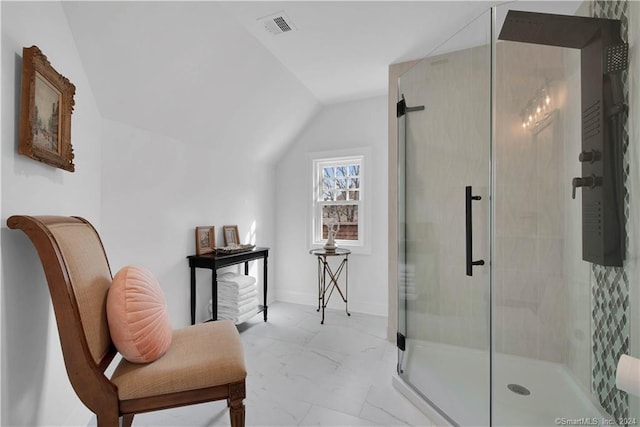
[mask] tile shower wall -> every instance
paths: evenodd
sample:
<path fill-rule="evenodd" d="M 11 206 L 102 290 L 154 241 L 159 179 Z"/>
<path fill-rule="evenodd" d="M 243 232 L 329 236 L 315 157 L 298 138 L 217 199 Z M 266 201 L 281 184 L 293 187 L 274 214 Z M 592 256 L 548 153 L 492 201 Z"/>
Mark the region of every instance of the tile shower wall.
<path fill-rule="evenodd" d="M 565 260 L 571 239 L 566 230 L 565 206 L 567 198 L 566 183 L 570 182 L 566 175 L 564 156 L 566 135 L 567 97 L 564 49 L 511 42 L 502 42 L 497 45 L 496 87 L 496 141 L 495 165 L 496 183 L 495 194 L 494 307 L 494 336 L 496 351 L 508 354 L 560 363 L 567 362 L 567 325 L 571 314 L 565 307 L 570 303 L 565 271 Z M 523 127 L 522 112 L 542 87 L 547 87 L 552 112 L 535 130 Z M 584 321 L 588 328 L 588 316 Z"/>
<path fill-rule="evenodd" d="M 628 35 L 630 48 L 629 55 L 630 60 L 628 77 L 629 89 L 629 115 L 628 119 L 629 137 L 629 166 L 628 185 L 629 199 L 628 234 L 629 252 L 626 267 L 629 274 L 629 297 L 630 301 L 629 314 L 630 331 L 629 354 L 635 357 L 640 357 L 640 265 L 639 261 L 640 239 L 640 192 L 640 124 L 638 111 L 640 111 L 640 49 L 640 2 L 633 1 L 628 4 L 628 18 L 629 30 Z M 629 416 L 640 421 L 640 396 L 629 395 Z"/>
<path fill-rule="evenodd" d="M 590 265 L 582 259 L 582 229 L 580 192 L 574 201 L 571 197 L 571 178 L 581 176 L 581 166 L 576 158 L 581 151 L 581 108 L 580 101 L 565 102 L 565 129 L 562 141 L 563 149 L 564 176 L 562 182 L 564 191 L 563 206 L 565 219 L 563 272 L 566 295 L 565 306 L 566 323 L 564 328 L 566 333 L 565 364 L 574 378 L 585 393 L 589 396 L 591 388 L 591 335 L 590 286 L 591 274 Z M 581 94 L 580 74 L 581 70 L 579 50 L 565 49 L 564 53 L 565 67 L 565 87 L 567 100 L 580 100 Z"/>
<path fill-rule="evenodd" d="M 629 282 L 625 269 L 606 268 L 584 262 L 581 258 L 581 198 L 571 199 L 570 179 L 582 173 L 576 156 L 581 150 L 581 123 L 580 100 L 580 56 L 578 51 L 519 44 L 500 43 L 498 47 L 497 76 L 497 123 L 510 124 L 496 128 L 496 189 L 495 314 L 496 318 L 495 339 L 497 351 L 522 356 L 563 363 L 583 390 L 594 397 L 606 412 L 617 418 L 628 417 L 627 396 L 615 389 L 615 368 L 620 355 L 628 352 Z M 542 81 L 551 80 L 551 92 L 556 114 L 552 123 L 538 132 L 531 133 L 515 126 L 520 120 L 519 114 Z M 623 18 L 627 10 L 622 2 L 590 3 L 590 16 Z M 625 182 L 628 174 L 628 159 L 625 158 Z M 628 219 L 628 190 L 625 213 Z M 525 64 L 532 64 L 528 70 Z"/>
<path fill-rule="evenodd" d="M 605 267 L 592 264 L 593 279 L 591 283 L 592 321 L 592 338 L 593 342 L 592 353 L 592 391 L 606 412 L 617 419 L 629 418 L 629 406 L 627 394 L 616 389 L 615 384 L 616 365 L 621 355 L 629 353 L 629 334 L 630 326 L 628 322 L 630 313 L 628 266 L 628 261 L 623 268 Z M 590 16 L 621 20 L 622 37 L 626 42 L 628 30 L 628 1 L 612 1 L 590 1 Z M 624 162 L 624 203 L 626 230 L 629 230 L 629 144 L 628 121 L 624 120 L 623 148 Z M 624 71 L 623 78 L 625 104 L 629 105 L 629 95 L 628 74 Z M 626 248 L 630 247 L 627 234 Z"/>
<path fill-rule="evenodd" d="M 406 192 L 412 196 L 407 199 L 406 235 L 407 254 L 406 289 L 400 284 L 401 292 L 406 292 L 407 331 L 410 338 L 464 347 L 487 350 L 489 341 L 489 282 L 488 269 L 477 269 L 472 278 L 465 276 L 464 187 L 474 182 L 474 194 L 481 194 L 485 202 L 488 182 L 490 106 L 488 47 L 484 46 L 433 57 L 416 65 L 413 72 L 402 77 L 402 89 L 406 94 L 407 105 L 426 105 L 425 112 L 409 113 L 407 119 L 407 160 L 406 165 L 407 183 Z M 480 258 L 486 256 L 488 244 L 488 203 L 478 203 L 474 208 L 474 254 Z M 447 177 L 446 179 L 431 179 L 430 176 Z M 460 117 L 473 118 L 461 122 Z"/>
<path fill-rule="evenodd" d="M 566 99 L 579 99 L 579 53 L 559 48 L 502 42 L 498 44 L 496 89 L 498 101 L 496 123 L 509 123 L 496 129 L 496 162 L 494 284 L 494 341 L 497 352 L 566 364 L 586 392 L 590 390 L 590 355 L 589 266 L 578 255 L 581 251 L 580 203 L 571 199 L 570 179 L 580 173 L 579 165 L 574 160 L 580 144 L 580 105 L 567 105 Z M 449 265 L 443 263 L 443 256 L 428 245 L 438 239 L 429 223 L 416 220 L 415 228 L 409 235 L 416 238 L 408 245 L 422 245 L 413 249 L 424 258 L 413 265 L 416 270 L 407 272 L 412 278 L 408 292 L 408 310 L 414 324 L 428 324 L 432 327 L 414 331 L 414 338 L 473 348 L 483 348 L 486 341 L 482 305 L 487 296 L 479 291 L 480 286 L 455 280 L 456 260 Z M 547 80 L 554 111 L 544 127 L 534 133 L 522 128 L 520 112 Z M 546 72 L 532 72 L 531 59 Z M 435 159 L 431 156 L 415 156 L 412 160 Z M 429 165 L 415 165 L 415 170 L 425 170 Z M 453 61 L 457 53 L 447 54 L 448 61 Z M 432 132 L 434 127 L 427 124 L 424 132 Z M 442 213 L 447 216 L 456 205 Z M 421 279 L 430 286 L 414 282 Z M 419 181 L 423 188 L 430 182 Z M 452 243 L 459 240 L 449 236 Z M 457 254 L 462 249 L 452 248 Z"/>

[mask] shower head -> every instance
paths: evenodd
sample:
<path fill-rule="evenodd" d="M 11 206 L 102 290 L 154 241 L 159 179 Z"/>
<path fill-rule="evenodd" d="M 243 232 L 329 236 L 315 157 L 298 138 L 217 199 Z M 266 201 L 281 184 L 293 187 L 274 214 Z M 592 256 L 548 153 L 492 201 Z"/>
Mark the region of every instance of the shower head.
<path fill-rule="evenodd" d="M 624 104 L 624 94 L 622 78 L 622 71 L 626 70 L 628 66 L 628 43 L 622 43 L 620 44 L 608 46 L 603 49 L 603 72 L 608 78 L 610 85 L 609 95 L 611 100 L 610 107 L 606 112 L 608 116 L 618 114 L 627 107 Z"/>
<path fill-rule="evenodd" d="M 597 39 L 601 39 L 604 45 L 618 45 L 623 42 L 620 37 L 621 25 L 620 20 L 529 12 L 509 10 L 499 35 L 498 39 L 553 46 L 582 49 Z"/>
<path fill-rule="evenodd" d="M 628 63 L 628 43 L 621 43 L 623 44 L 614 45 L 606 47 L 604 53 L 604 73 L 607 74 L 615 72 L 619 72 L 627 69 Z"/>

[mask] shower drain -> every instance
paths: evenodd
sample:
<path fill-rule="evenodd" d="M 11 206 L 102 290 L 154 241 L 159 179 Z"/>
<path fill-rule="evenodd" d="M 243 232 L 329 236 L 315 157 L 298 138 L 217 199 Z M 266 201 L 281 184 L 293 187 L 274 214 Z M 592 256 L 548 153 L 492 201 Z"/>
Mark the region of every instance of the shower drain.
<path fill-rule="evenodd" d="M 530 395 L 530 391 L 525 387 L 521 385 L 517 384 L 508 384 L 507 388 L 511 391 L 517 394 L 526 396 Z"/>

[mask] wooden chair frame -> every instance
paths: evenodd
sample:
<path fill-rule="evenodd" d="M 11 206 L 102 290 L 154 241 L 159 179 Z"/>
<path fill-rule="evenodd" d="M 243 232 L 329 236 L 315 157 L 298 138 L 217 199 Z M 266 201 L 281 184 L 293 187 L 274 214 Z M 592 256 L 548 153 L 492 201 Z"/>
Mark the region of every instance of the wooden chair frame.
<path fill-rule="evenodd" d="M 48 227 L 52 225 L 85 223 L 92 229 L 100 242 L 105 259 L 108 266 L 108 259 L 98 233 L 88 221 L 79 217 L 66 217 L 44 216 L 40 217 L 20 216 L 12 216 L 6 221 L 9 228 L 22 230 L 34 244 L 43 266 L 52 300 L 67 373 L 74 390 L 80 399 L 97 417 L 98 427 L 131 426 L 135 414 L 225 399 L 230 409 L 231 426 L 243 427 L 245 423 L 245 410 L 243 401 L 246 396 L 245 380 L 234 383 L 142 398 L 126 400 L 119 399 L 117 386 L 104 374 L 118 352 L 112 342 L 107 351 L 98 363 L 94 362 L 82 324 L 78 302 L 75 296 L 69 274 L 69 270 L 58 243 Z"/>

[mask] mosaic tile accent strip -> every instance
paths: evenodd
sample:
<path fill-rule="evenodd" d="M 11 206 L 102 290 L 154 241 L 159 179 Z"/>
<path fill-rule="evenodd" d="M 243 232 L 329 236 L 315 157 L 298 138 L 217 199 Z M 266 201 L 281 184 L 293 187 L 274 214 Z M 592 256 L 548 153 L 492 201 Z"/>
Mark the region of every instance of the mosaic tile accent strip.
<path fill-rule="evenodd" d="M 592 391 L 605 411 L 615 419 L 628 418 L 629 408 L 627 394 L 618 390 L 615 386 L 615 378 L 617 362 L 622 354 L 627 354 L 629 347 L 629 281 L 625 268 L 608 267 L 592 264 L 593 278 L 591 284 L 592 332 Z M 622 38 L 627 42 L 628 26 L 628 0 L 598 0 L 590 2 L 590 16 L 621 20 Z M 629 149 L 628 114 L 624 116 L 623 149 L 624 210 L 625 218 L 625 229 L 629 230 Z M 628 75 L 626 70 L 622 75 L 625 104 L 629 104 Z M 628 230 L 625 239 L 627 253 L 629 244 Z"/>
<path fill-rule="evenodd" d="M 623 268 L 615 268 L 593 265 L 594 281 L 592 285 L 592 392 L 597 398 L 604 410 L 615 419 L 628 418 L 628 398 L 626 393 L 618 390 L 615 386 L 615 379 L 617 363 L 621 355 L 628 353 L 629 343 L 629 288 L 627 275 Z"/>

